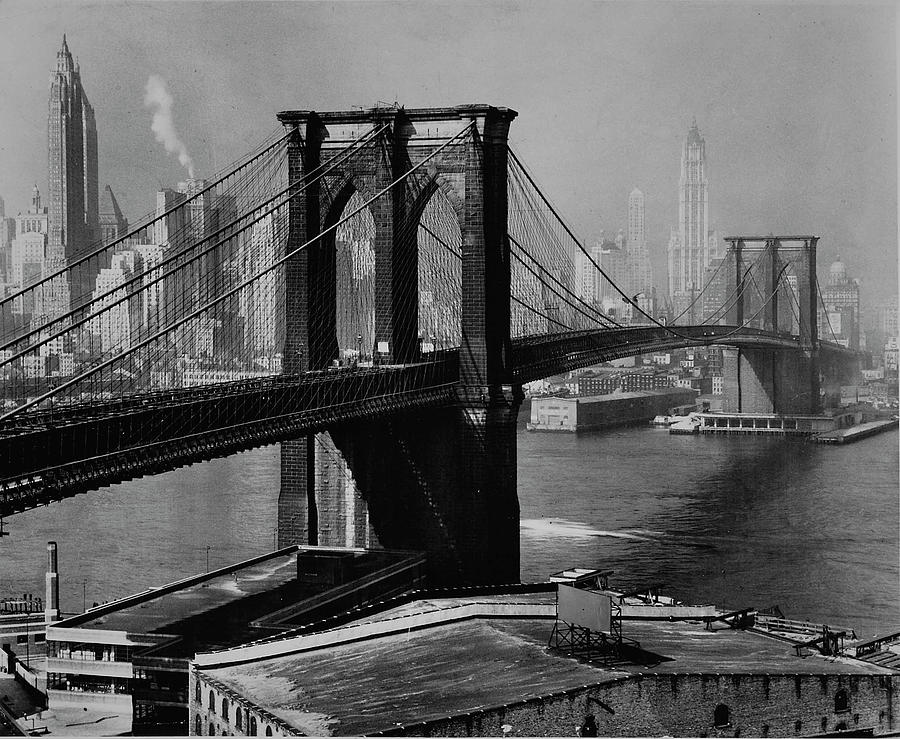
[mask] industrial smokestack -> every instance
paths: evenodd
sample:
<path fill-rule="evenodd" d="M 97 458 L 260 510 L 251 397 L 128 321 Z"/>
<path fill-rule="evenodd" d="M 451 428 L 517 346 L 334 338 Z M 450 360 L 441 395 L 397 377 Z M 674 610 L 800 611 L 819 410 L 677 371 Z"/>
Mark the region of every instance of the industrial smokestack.
<path fill-rule="evenodd" d="M 59 595 L 57 543 L 53 541 L 47 543 L 48 561 L 48 567 L 45 579 L 46 586 L 45 597 L 45 622 L 50 623 L 59 619 Z"/>

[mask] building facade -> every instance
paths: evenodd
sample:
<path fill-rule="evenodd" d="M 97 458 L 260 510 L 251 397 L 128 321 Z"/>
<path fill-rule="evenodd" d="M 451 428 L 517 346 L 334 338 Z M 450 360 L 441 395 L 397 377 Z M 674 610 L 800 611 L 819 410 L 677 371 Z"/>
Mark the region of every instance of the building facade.
<path fill-rule="evenodd" d="M 47 253 L 47 268 L 54 269 L 84 250 L 99 238 L 99 209 L 97 131 L 93 109 L 83 88 L 79 66 L 75 63 L 63 35 L 62 47 L 57 54 L 56 67 L 51 76 L 48 122 L 48 158 L 49 226 Z M 46 298 L 43 313 L 57 315 L 68 310 L 70 297 L 86 295 L 93 290 L 94 275 L 83 269 L 79 285 L 53 285 L 52 297 Z"/>
<path fill-rule="evenodd" d="M 718 257 L 718 236 L 709 228 L 709 206 L 708 183 L 705 142 L 694 120 L 682 149 L 681 174 L 679 184 L 679 224 L 671 230 L 668 252 L 668 293 L 673 305 L 675 316 L 687 311 L 704 284 L 704 275 L 712 260 Z"/>
<path fill-rule="evenodd" d="M 105 244 L 109 244 L 117 239 L 124 237 L 128 230 L 128 222 L 122 212 L 111 187 L 107 184 L 104 189 L 100 204 L 99 219 L 100 237 Z"/>
<path fill-rule="evenodd" d="M 821 289 L 822 303 L 819 307 L 818 326 L 820 339 L 839 343 L 854 350 L 860 350 L 860 297 L 858 281 L 849 278 L 845 265 L 838 256 L 831 266 L 829 272 L 828 284 Z"/>

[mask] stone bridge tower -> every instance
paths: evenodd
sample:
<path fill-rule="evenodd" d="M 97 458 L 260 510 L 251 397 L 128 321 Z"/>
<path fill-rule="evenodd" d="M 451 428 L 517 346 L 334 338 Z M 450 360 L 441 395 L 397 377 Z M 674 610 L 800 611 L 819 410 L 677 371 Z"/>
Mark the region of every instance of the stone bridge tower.
<path fill-rule="evenodd" d="M 278 528 L 279 544 L 308 543 L 421 549 L 428 552 L 432 583 L 515 582 L 519 576 L 519 511 L 516 490 L 516 420 L 522 390 L 510 381 L 510 255 L 507 234 L 507 138 L 516 111 L 483 105 L 431 109 L 382 109 L 342 112 L 286 111 L 277 116 L 291 134 L 288 167 L 292 183 L 328 164 L 366 131 L 377 131 L 377 145 L 365 147 L 330 172 L 328 189 L 313 183 L 292 198 L 288 249 L 299 247 L 337 221 L 354 191 L 368 199 L 428 157 L 442 142 L 467 129 L 466 133 L 424 166 L 429 182 L 423 193 L 412 199 L 402 183 L 369 206 L 375 223 L 375 341 L 387 362 L 405 363 L 418 357 L 418 303 L 416 226 L 430 197 L 440 189 L 454 209 L 462 238 L 461 347 L 456 402 L 449 408 L 395 414 L 387 419 L 359 421 L 282 444 L 282 472 Z M 286 333 L 284 370 L 289 373 L 325 367 L 337 356 L 335 301 L 335 248 L 333 231 L 291 259 L 286 265 Z"/>

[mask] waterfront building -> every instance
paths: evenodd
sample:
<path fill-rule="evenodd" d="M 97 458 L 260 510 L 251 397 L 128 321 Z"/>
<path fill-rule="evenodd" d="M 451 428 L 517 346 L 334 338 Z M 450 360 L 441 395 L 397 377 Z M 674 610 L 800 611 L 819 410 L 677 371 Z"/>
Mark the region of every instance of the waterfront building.
<path fill-rule="evenodd" d="M 668 268 L 669 294 L 675 315 L 686 311 L 703 286 L 703 278 L 712 261 L 719 257 L 718 240 L 717 234 L 709 228 L 709 205 L 707 168 L 705 142 L 694 120 L 683 145 L 679 186 L 679 214 L 678 225 L 672 228 L 668 248 Z"/>
<path fill-rule="evenodd" d="M 47 254 L 49 268 L 54 269 L 85 249 L 99 238 L 99 207 L 97 135 L 94 112 L 83 86 L 79 66 L 73 59 L 64 34 L 61 48 L 57 55 L 56 67 L 51 76 L 48 123 L 49 228 Z M 69 295 L 82 296 L 93 291 L 95 274 L 86 269 L 82 273 L 81 283 L 77 285 L 55 284 L 51 295 L 44 296 L 43 313 L 56 315 L 69 309 Z"/>
<path fill-rule="evenodd" d="M 838 256 L 829 269 L 828 283 L 821 290 L 822 301 L 818 309 L 818 330 L 820 339 L 834 341 L 854 350 L 860 350 L 860 298 L 858 281 L 849 277 L 845 265 Z"/>
<path fill-rule="evenodd" d="M 47 705 L 65 734 L 66 719 L 92 723 L 90 732 L 105 735 L 132 733 L 136 735 L 188 735 L 188 664 L 196 652 L 230 648 L 287 633 L 305 632 L 304 625 L 351 609 L 407 592 L 423 585 L 425 555 L 418 552 L 294 546 L 162 586 L 87 610 L 82 614 L 47 625 Z"/>
<path fill-rule="evenodd" d="M 552 397 L 532 399 L 530 420 L 525 427 L 530 431 L 567 432 L 590 431 L 605 428 L 645 422 L 675 406 L 693 403 L 697 395 L 691 388 L 666 388 L 664 389 L 635 391 L 588 397 L 560 398 Z"/>
<path fill-rule="evenodd" d="M 828 653 L 841 639 L 823 625 L 768 618 L 750 609 L 730 614 L 714 606 L 689 606 L 654 593 L 635 599 L 610 590 L 567 584 L 610 574 L 578 568 L 561 573 L 542 584 L 470 589 L 465 593 L 424 593 L 360 613 L 354 620 L 324 620 L 314 632 L 299 633 L 232 649 L 197 653 L 190 669 L 190 731 L 192 735 L 280 736 L 291 735 L 508 736 L 807 736 L 848 731 L 885 736 L 897 730 L 899 673 L 876 663 L 897 640 L 897 635 L 846 649 L 839 659 Z M 828 636 L 825 654 L 805 644 L 824 633 Z M 563 646 L 552 636 L 560 631 L 573 639 Z"/>

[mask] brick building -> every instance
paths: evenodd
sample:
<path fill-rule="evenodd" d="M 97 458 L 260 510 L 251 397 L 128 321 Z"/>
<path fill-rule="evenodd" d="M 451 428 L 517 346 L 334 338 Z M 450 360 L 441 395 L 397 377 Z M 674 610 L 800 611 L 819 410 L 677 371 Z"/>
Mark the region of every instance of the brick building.
<path fill-rule="evenodd" d="M 852 656 L 826 657 L 795 646 L 809 637 L 771 639 L 760 624 L 747 629 L 688 621 L 622 619 L 621 633 L 639 644 L 607 660 L 586 661 L 547 647 L 555 619 L 555 585 L 551 584 L 438 596 L 387 604 L 386 610 L 363 614 L 352 623 L 323 624 L 318 631 L 221 652 L 198 654 L 191 666 L 190 730 L 193 735 L 296 735 L 533 736 L 571 735 L 591 723 L 599 736 L 807 736 L 852 731 L 875 735 L 896 733 L 900 671 Z"/>

